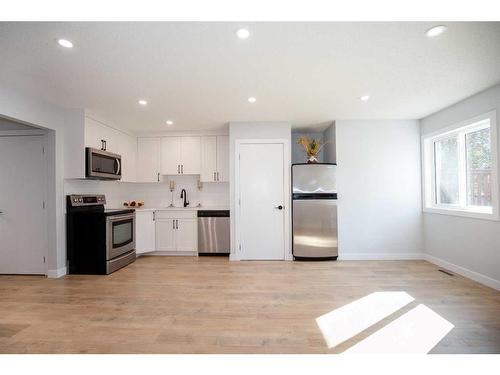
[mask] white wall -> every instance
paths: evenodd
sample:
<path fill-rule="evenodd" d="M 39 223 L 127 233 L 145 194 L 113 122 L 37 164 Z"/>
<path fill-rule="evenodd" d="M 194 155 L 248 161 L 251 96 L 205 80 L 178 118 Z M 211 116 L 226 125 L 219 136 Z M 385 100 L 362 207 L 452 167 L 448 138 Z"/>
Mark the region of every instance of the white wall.
<path fill-rule="evenodd" d="M 424 213 L 423 219 L 424 229 L 424 244 L 426 253 L 430 256 L 430 260 L 491 286 L 500 289 L 500 222 L 430 213 Z M 500 84 L 420 120 L 421 134 L 424 135 L 453 124 L 493 110 L 497 110 L 497 117 L 500 113 Z M 500 150 L 500 139 L 495 140 Z"/>
<path fill-rule="evenodd" d="M 48 171 L 48 193 L 47 210 L 49 230 L 48 245 L 49 245 L 48 260 L 49 276 L 57 277 L 65 272 L 66 254 L 65 247 L 65 230 L 63 209 L 64 205 L 64 195 L 63 191 L 65 139 L 64 133 L 66 110 L 38 99 L 4 87 L 0 87 L 0 115 L 9 118 L 42 128 L 49 129 L 47 157 L 49 166 Z"/>
<path fill-rule="evenodd" d="M 235 249 L 235 220 L 234 216 L 235 208 L 234 188 L 235 184 L 235 142 L 239 139 L 288 139 L 288 148 L 290 151 L 291 135 L 291 124 L 282 122 L 229 122 L 230 162 L 230 196 L 229 194 L 231 217 L 230 223 L 231 229 L 231 253 L 234 253 Z M 290 210 L 286 210 L 288 217 L 288 222 L 290 219 Z M 289 160 L 291 160 L 291 155 L 288 155 Z M 288 203 L 288 207 L 290 207 L 290 200 Z"/>
<path fill-rule="evenodd" d="M 338 171 L 338 195 L 339 259 L 404 259 L 421 258 L 423 250 L 420 175 L 420 138 L 418 121 L 410 120 L 389 120 L 385 121 L 336 121 L 336 148 Z"/>
<path fill-rule="evenodd" d="M 112 181 L 78 180 L 65 180 L 65 195 L 72 194 L 105 194 L 107 202 L 106 208 L 121 208 L 124 202 L 133 200 L 145 202 L 145 207 L 154 208 L 165 207 L 169 206 L 172 198 L 169 186 L 168 181 L 172 180 L 176 182 L 176 186 L 173 193 L 174 201 L 174 205 L 179 206 L 182 204 L 180 193 L 183 188 L 186 190 L 190 206 L 196 206 L 199 202 L 205 207 L 215 206 L 223 208 L 229 206 L 229 183 L 203 183 L 201 191 L 197 189 L 199 176 L 183 175 L 185 176 L 164 176 L 164 182 L 160 183 L 132 183 Z"/>

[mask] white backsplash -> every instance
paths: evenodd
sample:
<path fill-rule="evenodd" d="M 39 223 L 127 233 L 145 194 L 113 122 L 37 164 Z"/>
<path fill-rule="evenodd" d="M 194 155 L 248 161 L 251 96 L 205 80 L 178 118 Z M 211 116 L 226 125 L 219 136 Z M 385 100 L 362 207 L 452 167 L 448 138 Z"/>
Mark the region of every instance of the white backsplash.
<path fill-rule="evenodd" d="M 201 191 L 198 188 L 198 182 L 199 176 L 195 175 L 187 175 L 183 176 L 164 176 L 164 182 L 158 183 L 135 183 L 111 181 L 81 180 L 65 180 L 65 195 L 74 194 L 105 194 L 107 202 L 106 208 L 122 208 L 124 202 L 133 200 L 145 202 L 145 207 L 166 207 L 170 205 L 171 201 L 171 193 L 169 187 L 169 181 L 175 181 L 175 190 L 173 191 L 174 205 L 178 206 L 182 206 L 182 200 L 180 197 L 181 190 L 186 189 L 190 206 L 196 206 L 199 202 L 203 206 L 229 206 L 229 183 L 203 183 Z"/>

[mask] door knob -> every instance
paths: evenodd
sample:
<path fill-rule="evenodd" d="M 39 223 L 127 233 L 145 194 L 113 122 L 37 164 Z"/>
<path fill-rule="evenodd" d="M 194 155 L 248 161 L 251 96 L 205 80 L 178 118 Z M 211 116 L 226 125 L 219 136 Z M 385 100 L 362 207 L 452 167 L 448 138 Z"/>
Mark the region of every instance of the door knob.
<path fill-rule="evenodd" d="M 278 205 L 280 206 L 275 207 L 276 209 L 281 210 L 284 208 L 282 205 Z"/>

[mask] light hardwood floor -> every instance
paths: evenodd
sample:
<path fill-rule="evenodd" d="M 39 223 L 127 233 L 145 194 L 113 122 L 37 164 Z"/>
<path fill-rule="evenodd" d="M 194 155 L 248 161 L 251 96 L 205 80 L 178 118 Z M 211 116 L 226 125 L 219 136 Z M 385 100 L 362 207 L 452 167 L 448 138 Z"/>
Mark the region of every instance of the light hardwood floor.
<path fill-rule="evenodd" d="M 182 257 L 141 257 L 133 264 L 109 276 L 67 276 L 58 280 L 32 276 L 0 276 L 0 353 L 340 353 L 419 303 L 423 303 L 456 326 L 434 349 L 432 353 L 500 353 L 500 292 L 459 276 L 451 277 L 438 271 L 438 267 L 424 261 L 267 262 L 229 262 L 227 258 L 211 257 L 192 258 Z M 412 304 L 335 348 L 328 349 L 315 321 L 317 317 L 376 291 L 405 291 L 416 299 Z"/>

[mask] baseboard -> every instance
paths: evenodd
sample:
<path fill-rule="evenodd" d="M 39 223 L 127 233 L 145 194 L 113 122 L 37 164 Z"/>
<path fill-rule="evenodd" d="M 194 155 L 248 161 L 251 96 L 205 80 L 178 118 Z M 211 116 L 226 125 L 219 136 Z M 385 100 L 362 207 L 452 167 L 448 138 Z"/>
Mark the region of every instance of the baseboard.
<path fill-rule="evenodd" d="M 58 269 L 56 269 L 48 270 L 47 275 L 48 278 L 59 278 L 66 275 L 67 273 L 67 269 L 66 267 L 62 267 Z"/>
<path fill-rule="evenodd" d="M 424 253 L 340 253 L 338 259 L 339 260 L 419 260 L 423 259 Z"/>
<path fill-rule="evenodd" d="M 487 276 L 454 264 L 428 254 L 423 254 L 423 259 L 429 262 L 437 265 L 455 273 L 497 290 L 500 290 L 500 281 Z"/>
<path fill-rule="evenodd" d="M 141 256 L 193 256 L 197 257 L 198 256 L 198 252 L 188 252 L 168 251 L 152 251 L 154 252 L 143 253 L 138 255 L 138 257 Z"/>

